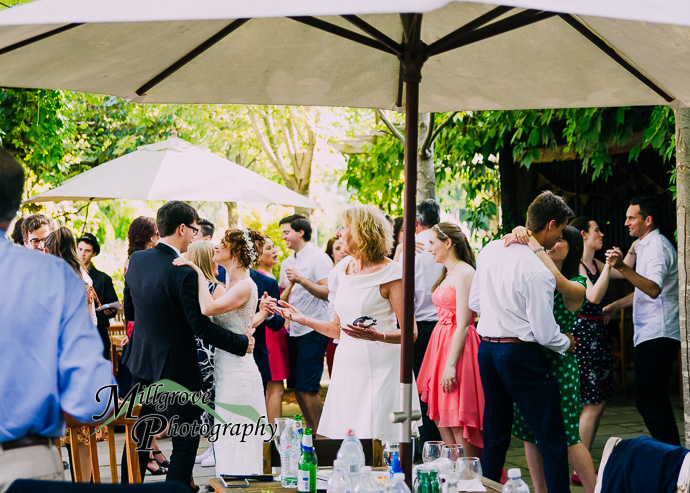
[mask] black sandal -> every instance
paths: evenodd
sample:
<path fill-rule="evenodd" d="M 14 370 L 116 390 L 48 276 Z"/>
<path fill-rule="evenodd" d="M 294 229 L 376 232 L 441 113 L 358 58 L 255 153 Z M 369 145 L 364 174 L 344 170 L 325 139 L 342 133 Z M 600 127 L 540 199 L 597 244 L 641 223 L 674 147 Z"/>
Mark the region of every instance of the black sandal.
<path fill-rule="evenodd" d="M 158 450 L 153 452 L 154 458 L 159 465 L 160 466 L 167 468 L 169 468 L 169 464 L 170 465 L 168 460 L 164 458 L 163 462 L 156 459 L 155 458 L 156 455 L 160 455 L 164 457 L 162 451 Z"/>
<path fill-rule="evenodd" d="M 155 476 L 167 474 L 167 470 L 156 461 L 156 459 L 151 457 L 148 461 L 146 468 L 150 474 Z M 151 464 L 152 462 L 156 463 L 158 466 L 157 470 L 151 469 Z"/>

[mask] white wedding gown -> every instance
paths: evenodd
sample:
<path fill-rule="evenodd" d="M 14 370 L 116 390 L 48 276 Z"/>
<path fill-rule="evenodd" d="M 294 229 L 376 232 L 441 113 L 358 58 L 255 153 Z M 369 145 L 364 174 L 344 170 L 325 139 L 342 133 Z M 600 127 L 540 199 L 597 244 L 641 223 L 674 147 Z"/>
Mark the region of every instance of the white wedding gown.
<path fill-rule="evenodd" d="M 263 474 L 263 441 L 271 436 L 269 426 L 256 428 L 259 417 L 266 425 L 266 410 L 262 379 L 254 359 L 251 353 L 241 357 L 216 348 L 215 353 L 215 387 L 216 411 L 228 426 L 226 430 L 224 425 L 215 420 L 213 424 L 221 426 L 214 448 L 216 463 L 216 475 L 225 474 Z M 250 329 L 252 317 L 255 313 L 258 300 L 257 287 L 251 279 L 244 279 L 238 282 L 251 282 L 251 296 L 245 306 L 220 315 L 211 317 L 214 323 L 239 334 L 244 334 Z M 223 408 L 220 404 L 239 406 L 231 411 Z M 261 433 L 262 428 L 267 434 Z"/>

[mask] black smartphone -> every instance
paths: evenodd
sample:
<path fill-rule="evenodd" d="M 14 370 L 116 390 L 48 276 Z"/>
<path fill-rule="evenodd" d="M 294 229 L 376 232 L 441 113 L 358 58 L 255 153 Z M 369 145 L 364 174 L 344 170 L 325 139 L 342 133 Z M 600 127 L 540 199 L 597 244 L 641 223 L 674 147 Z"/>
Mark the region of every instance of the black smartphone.
<path fill-rule="evenodd" d="M 371 317 L 367 316 L 362 316 L 354 320 L 352 325 L 358 326 L 360 324 L 364 325 L 365 328 L 369 328 L 377 324 L 377 320 Z"/>

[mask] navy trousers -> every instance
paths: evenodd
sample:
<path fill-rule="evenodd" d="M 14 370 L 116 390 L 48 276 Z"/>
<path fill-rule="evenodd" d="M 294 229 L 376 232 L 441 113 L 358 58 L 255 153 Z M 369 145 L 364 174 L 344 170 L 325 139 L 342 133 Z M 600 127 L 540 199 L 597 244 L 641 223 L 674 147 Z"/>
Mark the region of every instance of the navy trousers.
<path fill-rule="evenodd" d="M 511 439 L 511 430 L 513 419 L 513 403 L 516 403 L 528 426 L 535 437 L 542 455 L 546 482 L 549 493 L 569 492 L 569 471 L 565 431 L 560 406 L 560 396 L 558 387 L 548 362 L 542 354 L 540 345 L 534 344 L 505 343 L 482 341 L 479 348 L 479 367 L 485 398 L 485 406 L 483 420 L 483 436 L 484 446 L 481 459 L 482 469 L 485 476 L 499 482 Z"/>

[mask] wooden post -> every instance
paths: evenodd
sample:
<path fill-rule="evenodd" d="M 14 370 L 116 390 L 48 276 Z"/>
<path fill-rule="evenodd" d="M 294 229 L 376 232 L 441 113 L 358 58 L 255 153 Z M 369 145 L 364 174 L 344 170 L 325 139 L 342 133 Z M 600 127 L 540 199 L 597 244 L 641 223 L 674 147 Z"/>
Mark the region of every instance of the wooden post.
<path fill-rule="evenodd" d="M 690 440 L 690 331 L 688 325 L 688 272 L 690 268 L 690 260 L 687 254 L 687 248 L 690 244 L 690 230 L 688 226 L 689 215 L 688 208 L 690 204 L 690 174 L 688 168 L 690 164 L 690 108 L 677 108 L 675 112 L 676 136 L 676 173 L 677 207 L 679 304 L 679 311 L 683 392 L 685 435 L 686 447 Z"/>

